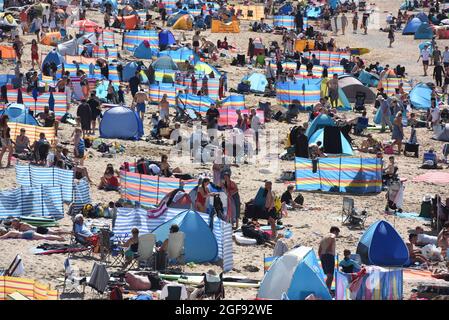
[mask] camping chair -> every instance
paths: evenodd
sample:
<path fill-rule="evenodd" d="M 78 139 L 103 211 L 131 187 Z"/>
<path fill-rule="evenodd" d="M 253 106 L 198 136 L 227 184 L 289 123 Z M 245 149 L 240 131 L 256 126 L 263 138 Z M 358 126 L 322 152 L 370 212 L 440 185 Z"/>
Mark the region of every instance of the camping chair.
<path fill-rule="evenodd" d="M 100 254 L 100 261 L 104 263 L 108 262 L 113 253 L 113 244 L 111 240 L 113 233 L 109 229 L 103 228 L 101 229 L 100 230 L 99 236 Z"/>
<path fill-rule="evenodd" d="M 71 251 L 67 257 L 72 258 L 79 254 L 81 258 L 82 257 L 91 257 L 95 247 L 97 244 L 99 240 L 99 236 L 97 235 L 92 236 L 87 238 L 82 236 L 75 233 L 75 223 L 73 226 L 72 235 L 70 241 L 70 247 L 75 247 L 81 245 L 86 250 L 78 251 Z"/>
<path fill-rule="evenodd" d="M 110 277 L 104 264 L 100 264 L 94 263 L 94 264 L 90 277 L 87 278 L 87 284 L 91 289 L 97 293 L 98 298 L 101 298 L 105 292 L 107 288 L 108 283 L 110 279 Z"/>
<path fill-rule="evenodd" d="M 177 232 L 175 233 L 170 233 L 169 236 L 168 240 L 167 257 L 167 267 L 171 264 L 184 264 L 184 250 L 185 234 L 182 232 Z"/>
<path fill-rule="evenodd" d="M 343 197 L 342 219 L 342 224 L 348 224 L 351 226 L 357 226 L 361 228 L 364 228 L 365 220 L 366 222 L 367 215 L 366 211 L 362 211 L 359 215 L 357 212 L 354 207 L 354 199 L 352 198 L 347 197 Z"/>
<path fill-rule="evenodd" d="M 72 267 L 69 258 L 66 258 L 64 262 L 64 281 L 62 294 L 75 292 L 83 296 L 84 296 L 85 292 L 86 282 L 86 277 L 84 277 L 76 276 L 75 271 Z M 67 287 L 67 283 L 69 280 L 70 286 L 70 290 L 66 291 Z M 80 285 L 82 288 L 82 290 L 80 290 Z"/>
<path fill-rule="evenodd" d="M 162 289 L 160 295 L 160 300 L 187 300 L 188 296 L 188 294 L 186 288 L 183 284 L 173 283 L 167 283 Z"/>
<path fill-rule="evenodd" d="M 156 236 L 153 234 L 140 235 L 139 240 L 138 253 L 135 261 L 137 261 L 139 267 L 143 265 L 145 267 L 151 266 L 153 262 L 153 254 L 156 241 Z"/>
<path fill-rule="evenodd" d="M 354 127 L 354 134 L 357 135 L 362 135 L 364 132 L 368 127 L 368 118 L 359 117 L 358 116 L 356 125 Z"/>
<path fill-rule="evenodd" d="M 362 92 L 357 92 L 355 98 L 356 99 L 354 107 L 354 112 L 363 112 L 365 109 L 365 104 L 366 94 Z"/>
<path fill-rule="evenodd" d="M 223 299 L 225 294 L 223 280 L 223 273 L 222 273 L 218 276 L 213 275 L 206 273 L 204 275 L 203 273 L 204 279 L 203 278 L 204 286 L 204 290 L 203 295 L 199 298 L 201 299 L 214 298 L 214 300 L 218 300 Z"/>

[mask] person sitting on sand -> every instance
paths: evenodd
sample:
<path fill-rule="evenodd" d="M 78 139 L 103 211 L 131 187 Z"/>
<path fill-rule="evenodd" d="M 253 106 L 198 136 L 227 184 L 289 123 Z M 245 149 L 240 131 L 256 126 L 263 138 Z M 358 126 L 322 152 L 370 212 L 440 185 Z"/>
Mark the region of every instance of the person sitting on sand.
<path fill-rule="evenodd" d="M 164 155 L 161 156 L 161 161 L 160 165 L 161 175 L 166 177 L 170 177 L 175 173 L 182 173 L 181 169 L 178 167 L 171 169 L 169 164 L 168 161 L 168 156 L 164 154 Z"/>
<path fill-rule="evenodd" d="M 32 230 L 30 230 L 23 232 L 12 230 L 8 231 L 8 230 L 4 228 L 0 228 L 0 240 L 9 239 L 15 239 L 36 240 L 61 241 L 66 241 L 64 240 L 66 239 L 61 236 L 57 235 L 46 235 L 40 234 Z"/>
<path fill-rule="evenodd" d="M 347 249 L 345 249 L 343 253 L 344 255 L 344 259 L 339 262 L 339 265 L 343 273 L 354 273 L 360 271 L 361 267 L 359 263 L 351 258 L 351 251 Z"/>
<path fill-rule="evenodd" d="M 266 243 L 271 245 L 274 246 L 274 242 L 270 241 L 270 237 L 268 233 L 264 232 L 260 229 L 260 225 L 257 219 L 255 218 L 254 217 L 251 221 L 246 217 L 245 216 L 242 220 L 242 225 L 241 227 L 242 233 L 245 237 L 253 239 L 256 239 L 258 245 L 264 244 Z"/>
<path fill-rule="evenodd" d="M 10 220 L 11 226 L 11 227 L 17 231 L 23 232 L 30 231 L 34 231 L 39 234 L 46 235 L 46 234 L 51 235 L 56 235 L 71 234 L 71 231 L 67 231 L 62 229 L 57 229 L 51 230 L 47 228 L 43 227 L 40 226 L 36 227 L 24 222 L 21 222 L 18 218 L 14 218 Z"/>
<path fill-rule="evenodd" d="M 429 261 L 421 254 L 421 250 L 419 249 L 415 249 L 414 247 L 417 243 L 418 235 L 413 233 L 409 235 L 409 243 L 406 244 L 409 252 L 409 258 L 411 265 L 415 264 L 417 262 L 420 264 L 427 264 Z"/>
<path fill-rule="evenodd" d="M 380 151 L 382 151 L 382 143 L 377 140 L 373 138 L 372 134 L 368 134 L 367 137 L 367 139 L 363 140 L 363 141 L 359 150 L 362 152 L 368 153 L 372 153 L 374 154 Z"/>
<path fill-rule="evenodd" d="M 303 207 L 303 196 L 299 197 L 299 195 L 294 201 L 292 195 L 294 191 L 294 187 L 293 185 L 289 185 L 286 190 L 282 195 L 281 197 L 282 209 L 283 214 L 286 218 L 288 215 L 287 210 L 292 209 L 300 209 Z"/>
<path fill-rule="evenodd" d="M 118 191 L 120 186 L 120 184 L 117 176 L 115 176 L 115 172 L 112 166 L 113 165 L 108 165 L 102 178 L 98 187 L 98 189 L 108 191 Z"/>

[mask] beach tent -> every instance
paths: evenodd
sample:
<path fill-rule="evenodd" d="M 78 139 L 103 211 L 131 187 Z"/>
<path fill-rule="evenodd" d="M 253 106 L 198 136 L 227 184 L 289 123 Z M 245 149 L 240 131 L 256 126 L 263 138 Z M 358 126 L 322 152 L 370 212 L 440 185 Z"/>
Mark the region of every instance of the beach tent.
<path fill-rule="evenodd" d="M 330 300 L 332 299 L 325 283 L 323 271 L 318 262 L 318 260 L 312 248 L 302 246 L 287 252 L 282 256 L 275 260 L 261 281 L 257 297 L 261 299 L 266 299 L 279 300 L 286 295 L 289 300 L 303 300 L 311 294 L 322 300 Z"/>
<path fill-rule="evenodd" d="M 314 40 L 310 40 L 300 39 L 295 41 L 295 51 L 300 52 L 304 52 L 306 48 L 310 49 L 311 50 L 315 49 L 315 42 Z"/>
<path fill-rule="evenodd" d="M 358 244 L 356 253 L 360 255 L 362 264 L 375 265 L 387 267 L 399 267 L 405 265 L 409 259 L 409 252 L 407 247 L 402 238 L 391 224 L 384 220 L 379 220 L 369 227 L 362 236 Z"/>
<path fill-rule="evenodd" d="M 1 59 L 6 60 L 15 60 L 16 58 L 16 54 L 14 49 L 12 46 L 4 45 L 0 45 L 0 49 Z"/>
<path fill-rule="evenodd" d="M 439 141 L 449 142 L 449 124 L 445 124 L 444 128 L 441 131 L 436 138 Z"/>
<path fill-rule="evenodd" d="M 80 37 L 81 38 L 74 39 L 61 43 L 57 45 L 57 49 L 60 55 L 64 56 L 69 55 L 74 56 L 78 55 L 80 45 L 81 46 L 85 42 L 96 43 L 97 41 L 96 37 L 94 33 L 87 33 Z"/>
<path fill-rule="evenodd" d="M 211 74 L 213 72 L 215 76 L 215 78 L 217 78 L 221 77 L 221 73 L 214 67 L 205 62 L 202 62 L 200 61 L 195 64 L 194 68 L 196 72 L 203 73 L 207 75 Z"/>
<path fill-rule="evenodd" d="M 429 23 L 430 21 L 429 22 L 429 17 L 423 12 L 422 12 L 418 14 L 417 13 L 416 18 L 417 18 L 424 23 Z"/>
<path fill-rule="evenodd" d="M 403 35 L 414 35 L 423 22 L 418 18 L 415 17 L 407 23 L 403 30 Z"/>
<path fill-rule="evenodd" d="M 58 42 L 60 41 L 62 37 L 60 32 L 49 32 L 51 33 L 47 33 L 41 38 L 40 43 L 45 45 L 52 46 L 57 46 Z"/>
<path fill-rule="evenodd" d="M 179 10 L 179 11 L 173 14 L 169 17 L 167 21 L 167 25 L 168 27 L 172 27 L 182 16 L 187 15 L 190 13 L 186 10 Z"/>
<path fill-rule="evenodd" d="M 318 19 L 320 16 L 322 12 L 322 8 L 321 7 L 309 6 L 306 10 L 306 16 L 311 19 Z"/>
<path fill-rule="evenodd" d="M 356 103 L 356 97 L 357 93 L 361 92 L 366 94 L 365 102 L 367 104 L 372 104 L 375 102 L 376 96 L 373 91 L 372 91 L 367 87 L 362 84 L 359 80 L 354 77 L 350 76 L 339 76 L 339 86 L 343 91 L 350 103 Z"/>
<path fill-rule="evenodd" d="M 213 19 L 212 21 L 211 28 L 211 32 L 214 33 L 240 33 L 240 27 L 238 19 L 234 19 L 230 22 L 225 23 L 219 20 Z"/>
<path fill-rule="evenodd" d="M 127 50 L 133 53 L 135 48 L 142 42 L 146 40 L 149 41 L 150 45 L 154 50 L 158 50 L 159 46 L 158 39 L 158 34 L 156 30 L 131 30 L 124 33 L 123 38 L 123 49 Z"/>
<path fill-rule="evenodd" d="M 154 56 L 157 56 L 158 53 L 157 50 L 153 50 L 150 44 L 147 40 L 145 40 L 139 44 L 135 49 L 133 54 L 134 56 L 135 57 L 139 59 L 150 59 Z"/>
<path fill-rule="evenodd" d="M 154 70 L 179 70 L 179 68 L 177 65 L 170 56 L 162 56 L 152 62 L 152 66 Z"/>
<path fill-rule="evenodd" d="M 427 23 L 425 23 L 425 22 L 421 24 L 415 33 L 414 36 L 415 39 L 432 39 L 434 35 L 434 33 L 431 26 Z"/>
<path fill-rule="evenodd" d="M 129 81 L 129 79 L 135 75 L 136 71 L 140 70 L 141 78 L 142 76 L 144 80 L 146 78 L 145 71 L 146 67 L 140 62 L 133 62 L 135 61 L 127 63 L 123 69 L 123 81 L 125 82 Z"/>
<path fill-rule="evenodd" d="M 156 235 L 156 240 L 163 242 L 169 238 L 170 228 L 173 224 L 177 224 L 179 226 L 179 230 L 185 234 L 184 253 L 184 262 L 202 263 L 215 261 L 218 255 L 218 244 L 214 234 L 209 226 L 197 212 L 192 210 L 186 210 L 153 230 L 152 233 Z"/>
<path fill-rule="evenodd" d="M 419 109 L 429 109 L 431 105 L 431 98 L 432 90 L 427 84 L 423 83 L 418 83 L 410 92 L 409 97 L 410 95 L 410 100 L 412 108 Z"/>
<path fill-rule="evenodd" d="M 328 117 L 330 116 L 323 114 L 321 114 L 315 118 L 309 125 L 306 131 L 305 135 L 310 138 L 316 131 L 325 127 L 330 126 L 336 126 L 336 124 L 332 117 Z"/>
<path fill-rule="evenodd" d="M 364 70 L 362 70 L 359 75 L 358 80 L 364 85 L 370 87 L 377 87 L 378 84 L 380 79 L 378 75 L 376 74 L 371 73 Z"/>
<path fill-rule="evenodd" d="M 116 106 L 104 112 L 103 117 L 100 123 L 100 137 L 104 138 L 117 139 L 122 139 L 137 140 L 141 138 L 144 134 L 142 121 L 139 117 L 136 111 L 126 107 L 120 106 Z"/>
<path fill-rule="evenodd" d="M 327 158 L 320 158 L 317 162 L 314 160 L 296 157 L 295 162 L 296 170 L 295 174 L 296 178 L 296 191 L 315 191 L 349 193 L 356 194 L 380 193 L 382 189 L 382 161 L 377 158 L 353 158 L 349 157 Z"/>
<path fill-rule="evenodd" d="M 193 28 L 193 23 L 194 19 L 192 15 L 190 14 L 183 14 L 173 25 L 173 30 L 192 30 Z"/>
<path fill-rule="evenodd" d="M 338 94 L 339 96 L 337 106 L 337 110 L 342 111 L 348 111 L 352 110 L 352 108 L 348 98 L 346 96 L 342 88 L 338 88 Z M 331 79 L 329 78 L 324 78 L 326 79 L 322 79 L 321 88 L 321 92 L 320 90 L 321 97 L 325 97 L 329 95 L 328 92 L 327 82 Z M 336 67 L 332 67 L 327 70 L 331 70 L 329 69 L 334 68 Z"/>
<path fill-rule="evenodd" d="M 184 63 L 185 61 L 189 61 L 189 63 L 193 65 L 199 61 L 199 57 L 193 50 L 186 47 L 183 47 L 176 50 L 167 50 L 159 52 L 159 56 L 170 56 L 175 63 Z"/>
<path fill-rule="evenodd" d="M 51 64 L 51 63 L 55 63 L 56 66 L 58 66 L 62 64 L 64 64 L 64 59 L 62 55 L 54 49 L 53 50 L 49 52 L 43 60 L 42 65 L 45 65 L 46 63 Z"/>
<path fill-rule="evenodd" d="M 140 19 L 138 15 L 130 15 L 128 16 L 123 16 L 125 17 L 117 16 L 118 21 L 125 25 L 125 30 L 136 30 L 139 23 L 139 19 Z"/>
<path fill-rule="evenodd" d="M 321 147 L 323 147 L 323 152 L 330 155 L 345 155 L 349 156 L 353 155 L 353 151 L 351 145 L 338 127 L 334 126 L 327 126 L 317 130 L 309 139 L 309 144 L 315 144 L 320 141 L 322 143 Z"/>
<path fill-rule="evenodd" d="M 267 85 L 268 85 L 268 82 L 266 76 L 260 73 L 253 73 L 249 75 L 248 75 L 243 78 L 241 82 L 249 81 L 250 85 L 250 89 L 253 93 L 254 92 L 264 93 Z"/>
<path fill-rule="evenodd" d="M 281 15 L 290 15 L 294 10 L 293 5 L 289 2 L 279 8 L 278 14 Z"/>
<path fill-rule="evenodd" d="M 176 40 L 172 32 L 168 30 L 163 30 L 159 33 L 158 38 L 159 36 L 159 46 L 161 50 L 166 47 L 171 45 L 176 44 Z"/>
<path fill-rule="evenodd" d="M 11 122 L 37 126 L 39 125 L 38 121 L 34 118 L 34 116 L 30 114 L 29 110 L 25 105 L 16 103 L 10 103 L 6 108 L 6 109 L 0 111 L 0 115 L 8 115 L 10 123 Z"/>

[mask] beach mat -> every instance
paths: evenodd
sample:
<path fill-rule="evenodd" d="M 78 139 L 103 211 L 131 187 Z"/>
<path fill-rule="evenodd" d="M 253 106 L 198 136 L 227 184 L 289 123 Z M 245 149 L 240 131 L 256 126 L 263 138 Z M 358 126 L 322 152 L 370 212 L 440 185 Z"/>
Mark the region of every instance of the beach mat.
<path fill-rule="evenodd" d="M 416 177 L 411 181 L 416 182 L 425 182 L 435 184 L 440 184 L 445 185 L 449 184 L 449 173 L 445 172 L 428 172 L 424 174 Z"/>
<path fill-rule="evenodd" d="M 398 212 L 397 211 L 395 215 L 400 218 L 412 219 L 424 222 L 428 222 L 431 221 L 431 218 L 428 218 L 420 217 L 418 213 L 413 213 L 415 212 L 410 213 L 402 212 L 403 213 Z"/>

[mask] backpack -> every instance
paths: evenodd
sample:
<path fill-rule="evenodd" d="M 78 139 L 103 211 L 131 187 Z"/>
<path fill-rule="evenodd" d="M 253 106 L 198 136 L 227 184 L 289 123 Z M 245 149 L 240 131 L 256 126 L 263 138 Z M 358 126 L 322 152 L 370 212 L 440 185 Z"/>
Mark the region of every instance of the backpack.
<path fill-rule="evenodd" d="M 123 295 L 122 288 L 118 286 L 114 286 L 111 290 L 110 295 L 110 300 L 123 300 Z"/>

